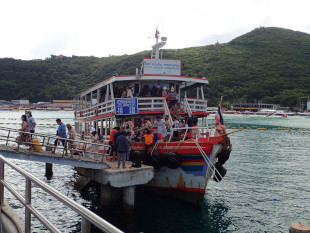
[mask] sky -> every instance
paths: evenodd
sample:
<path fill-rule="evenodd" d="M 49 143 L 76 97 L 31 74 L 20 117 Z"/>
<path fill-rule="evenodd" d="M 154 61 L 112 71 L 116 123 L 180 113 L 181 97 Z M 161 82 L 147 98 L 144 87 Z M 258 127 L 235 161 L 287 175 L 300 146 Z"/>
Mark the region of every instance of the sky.
<path fill-rule="evenodd" d="M 209 45 L 217 42 L 226 43 L 237 37 L 260 27 L 279 27 L 303 32 L 310 33 L 310 19 L 309 14 L 310 0 L 176 0 L 47 0 L 0 0 L 0 7 L 0 58 L 8 57 L 25 60 L 38 59 L 43 59 L 51 55 L 78 56 L 87 56 L 106 57 L 112 55 L 132 54 L 151 49 L 151 47 L 155 42 L 155 31 L 157 26 L 161 36 L 167 37 L 166 49 L 175 49 Z"/>

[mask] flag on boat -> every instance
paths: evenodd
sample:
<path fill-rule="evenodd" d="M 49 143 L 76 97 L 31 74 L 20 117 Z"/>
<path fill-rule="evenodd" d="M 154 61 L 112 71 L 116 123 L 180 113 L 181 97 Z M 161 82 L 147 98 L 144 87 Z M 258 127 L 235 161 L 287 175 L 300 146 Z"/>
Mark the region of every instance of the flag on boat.
<path fill-rule="evenodd" d="M 215 115 L 216 124 L 218 125 L 219 124 L 224 125 L 223 116 L 223 110 L 222 101 L 222 97 L 217 111 Z"/>

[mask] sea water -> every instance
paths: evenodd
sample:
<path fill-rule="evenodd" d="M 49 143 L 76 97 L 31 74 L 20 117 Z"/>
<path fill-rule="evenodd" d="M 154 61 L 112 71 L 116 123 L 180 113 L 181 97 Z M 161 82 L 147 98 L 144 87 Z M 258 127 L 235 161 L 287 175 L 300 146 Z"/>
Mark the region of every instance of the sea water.
<path fill-rule="evenodd" d="M 276 117 L 224 115 L 224 122 L 229 132 L 233 132 L 242 127 L 246 129 L 230 134 L 232 145 L 232 152 L 229 159 L 224 166 L 227 170 L 227 174 L 221 182 L 217 183 L 212 180 L 208 184 L 202 209 L 198 210 L 174 200 L 137 192 L 135 211 L 130 214 L 123 212 L 121 204 L 116 198 L 111 209 L 102 209 L 100 205 L 99 187 L 95 185 L 90 186 L 81 192 L 74 189 L 74 183 L 79 176 L 71 166 L 57 165 L 53 166 L 54 175 L 50 181 L 45 178 L 45 164 L 18 160 L 11 160 L 16 164 L 50 185 L 59 191 L 95 212 L 125 232 L 209 232 L 287 232 L 291 223 L 300 222 L 310 225 L 310 155 L 309 151 L 310 131 L 310 119 L 303 117 Z M 62 232 L 80 232 L 80 217 L 68 208 L 40 190 L 33 187 L 33 205 L 45 214 Z M 54 134 L 57 128 L 55 118 L 62 118 L 64 123 L 74 124 L 72 112 L 48 112 L 34 111 L 33 115 L 37 121 L 37 132 Z M 0 112 L 0 126 L 19 128 L 21 112 Z M 22 194 L 25 189 L 25 180 L 9 169 L 6 169 L 6 177 Z M 22 219 L 24 219 L 24 208 L 6 190 L 6 198 Z M 32 232 L 47 232 L 39 222 L 33 217 Z M 214 125 L 214 116 L 210 116 L 209 125 Z M 256 128 L 264 128 L 267 130 L 260 130 Z M 292 130 L 278 130 L 285 128 Z M 91 232 L 98 232 L 95 228 Z"/>

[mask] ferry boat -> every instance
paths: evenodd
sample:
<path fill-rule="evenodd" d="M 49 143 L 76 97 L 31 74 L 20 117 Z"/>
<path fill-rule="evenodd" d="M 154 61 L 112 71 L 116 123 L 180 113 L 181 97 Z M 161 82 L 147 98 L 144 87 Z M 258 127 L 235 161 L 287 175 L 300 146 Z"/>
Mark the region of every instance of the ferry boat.
<path fill-rule="evenodd" d="M 215 181 L 219 181 L 226 174 L 226 169 L 222 166 L 229 157 L 231 147 L 228 136 L 214 136 L 214 127 L 209 127 L 207 119 L 208 114 L 207 107 L 207 101 L 204 97 L 204 91 L 203 86 L 210 82 L 205 78 L 182 76 L 181 71 L 182 64 L 181 60 L 161 59 L 160 55 L 161 49 L 166 43 L 167 37 L 160 37 L 156 30 L 156 42 L 153 46 L 150 58 L 143 59 L 141 68 L 136 70 L 135 75 L 119 75 L 108 78 L 86 90 L 74 98 L 80 102 L 74 108 L 76 133 L 87 134 L 92 126 L 104 136 L 104 143 L 108 143 L 110 133 L 114 127 L 123 125 L 124 121 L 131 121 L 135 128 L 142 121 L 149 121 L 153 124 L 158 115 L 168 117 L 169 125 L 173 125 L 172 112 L 165 97 L 145 95 L 147 89 L 159 88 L 163 90 L 176 89 L 178 112 L 180 118 L 197 116 L 199 122 L 197 126 L 180 128 L 170 127 L 171 135 L 162 140 L 159 133 L 157 136 L 158 140 L 148 152 L 144 164 L 153 165 L 155 174 L 153 179 L 143 188 L 154 193 L 167 196 L 199 206 L 202 205 L 207 185 L 212 176 Z M 134 141 L 130 143 L 131 153 L 143 153 L 145 146 L 144 142 Z M 125 98 L 121 96 L 119 90 L 123 90 L 130 87 L 133 94 L 132 98 Z M 195 98 L 188 98 L 187 90 L 195 90 Z M 173 137 L 175 131 L 180 131 L 178 138 Z M 188 131 L 192 131 L 192 137 L 188 137 Z M 156 136 L 156 128 L 153 132 Z"/>

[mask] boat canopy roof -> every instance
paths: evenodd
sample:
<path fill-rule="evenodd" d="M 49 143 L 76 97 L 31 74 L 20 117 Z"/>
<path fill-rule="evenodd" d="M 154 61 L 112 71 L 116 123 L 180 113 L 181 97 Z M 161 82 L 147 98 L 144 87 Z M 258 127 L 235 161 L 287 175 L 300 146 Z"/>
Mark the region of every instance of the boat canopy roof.
<path fill-rule="evenodd" d="M 98 89 L 108 85 L 112 83 L 119 82 L 124 82 L 129 81 L 134 82 L 144 82 L 153 81 L 159 82 L 157 81 L 168 82 L 166 83 L 172 82 L 176 83 L 177 82 L 181 83 L 181 88 L 186 90 L 201 86 L 207 84 L 209 84 L 209 81 L 205 78 L 201 78 L 185 76 L 173 75 L 124 75 L 120 76 L 114 76 L 99 83 L 93 86 L 80 94 L 81 97 L 86 95 Z"/>

